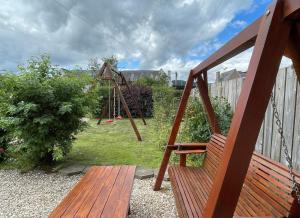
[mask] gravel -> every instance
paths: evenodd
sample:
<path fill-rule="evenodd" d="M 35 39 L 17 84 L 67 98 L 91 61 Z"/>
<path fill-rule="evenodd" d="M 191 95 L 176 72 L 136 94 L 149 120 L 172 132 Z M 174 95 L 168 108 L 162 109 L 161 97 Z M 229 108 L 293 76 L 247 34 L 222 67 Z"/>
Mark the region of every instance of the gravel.
<path fill-rule="evenodd" d="M 56 174 L 46 174 L 41 171 L 34 171 L 27 173 L 20 173 L 15 170 L 0 170 L 0 202 L 1 206 L 0 213 L 0 217 L 7 218 L 7 217 L 11 218 L 16 217 L 16 218 L 29 217 L 46 217 L 76 183 L 80 177 L 79 175 L 69 177 Z"/>
<path fill-rule="evenodd" d="M 170 182 L 163 182 L 162 189 L 158 192 L 153 191 L 154 178 L 150 179 L 144 180 L 135 180 L 131 200 L 131 213 L 129 218 L 144 218 L 148 217 L 163 218 L 176 218 L 177 214 L 173 195 Z"/>
<path fill-rule="evenodd" d="M 0 218 L 8 218 L 43 217 L 47 217 L 49 214 L 55 207 L 71 189 L 81 177 L 81 175 L 67 176 L 56 174 L 47 174 L 41 171 L 34 171 L 27 173 L 21 173 L 15 170 L 0 170 Z M 163 182 L 162 190 L 156 193 L 152 190 L 154 179 L 140 180 L 135 180 L 131 200 L 131 213 L 130 218 L 159 217 L 173 218 L 177 217 L 174 199 L 169 182 Z"/>

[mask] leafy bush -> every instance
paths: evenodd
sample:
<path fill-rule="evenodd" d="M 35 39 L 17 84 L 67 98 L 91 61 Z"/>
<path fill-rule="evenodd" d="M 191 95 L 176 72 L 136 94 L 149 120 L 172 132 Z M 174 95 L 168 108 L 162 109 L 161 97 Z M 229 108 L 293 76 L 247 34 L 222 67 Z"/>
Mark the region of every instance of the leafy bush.
<path fill-rule="evenodd" d="M 198 98 L 194 98 L 189 101 L 185 117 L 185 121 L 183 124 L 183 134 L 188 141 L 195 142 L 206 142 L 210 140 L 211 134 L 211 129 L 208 120 L 207 115 L 201 102 Z M 222 135 L 227 135 L 229 130 L 232 117 L 233 113 L 230 105 L 225 98 L 221 97 L 216 97 L 211 99 L 212 103 L 218 122 Z M 188 161 L 193 165 L 198 166 L 203 164 L 204 155 L 189 155 Z"/>
<path fill-rule="evenodd" d="M 34 58 L 29 61 L 27 66 L 19 66 L 20 75 L 15 77 L 14 86 L 10 96 L 10 105 L 5 118 L 11 118 L 14 122 L 14 137 L 22 141 L 22 143 L 9 147 L 9 151 L 21 159 L 31 160 L 33 163 L 42 162 L 50 163 L 54 160 L 58 160 L 68 153 L 75 138 L 75 134 L 82 130 L 85 125 L 81 118 L 84 116 L 87 110 L 88 101 L 84 89 L 86 85 L 86 81 L 77 77 L 67 76 L 63 75 L 60 71 L 52 67 L 50 63 L 50 58 L 46 56 L 39 58 Z"/>
<path fill-rule="evenodd" d="M 0 162 L 7 158 L 6 150 L 7 150 L 9 145 L 12 140 L 12 135 L 11 133 L 13 121 L 7 117 L 6 118 L 11 101 L 11 93 L 15 86 L 15 76 L 11 74 L 3 74 L 5 75 L 0 75 L 0 82 L 1 80 L 0 87 Z"/>
<path fill-rule="evenodd" d="M 189 141 L 196 142 L 206 142 L 210 139 L 211 133 L 211 129 L 209 125 L 207 115 L 201 102 L 198 98 L 190 100 L 187 108 L 183 130 L 184 134 L 189 138 Z M 227 135 L 230 125 L 233 113 L 230 105 L 225 98 L 221 97 L 216 97 L 211 99 L 212 104 L 216 115 L 221 132 L 223 135 Z"/>
<path fill-rule="evenodd" d="M 168 86 L 169 80 L 170 79 L 165 73 L 161 72 L 155 77 L 157 78 L 153 78 L 149 76 L 147 76 L 145 75 L 140 77 L 135 83 L 138 85 L 143 86 L 148 86 L 152 87 L 155 86 L 157 87 Z"/>
<path fill-rule="evenodd" d="M 155 128 L 158 140 L 157 142 L 158 148 L 162 150 L 165 148 L 171 128 L 176 112 L 178 105 L 181 93 L 181 91 L 176 90 L 172 88 L 165 86 L 161 86 L 163 87 L 152 87 L 154 106 L 154 110 Z"/>

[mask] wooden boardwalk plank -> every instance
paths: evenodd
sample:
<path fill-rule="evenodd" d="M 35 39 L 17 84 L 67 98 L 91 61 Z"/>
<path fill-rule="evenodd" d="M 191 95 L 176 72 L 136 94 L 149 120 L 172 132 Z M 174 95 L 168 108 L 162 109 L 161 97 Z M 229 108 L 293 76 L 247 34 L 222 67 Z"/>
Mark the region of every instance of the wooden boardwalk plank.
<path fill-rule="evenodd" d="M 120 198 L 116 204 L 116 209 L 113 217 L 115 218 L 119 218 L 124 217 L 127 215 L 129 207 L 129 202 L 132 189 L 133 185 L 132 181 L 133 181 L 135 173 L 135 168 L 132 167 L 128 169 L 121 193 L 122 199 Z"/>
<path fill-rule="evenodd" d="M 107 199 L 107 203 L 106 203 L 101 215 L 101 217 L 112 217 L 115 211 L 116 207 L 116 205 L 121 196 L 121 191 L 123 187 L 127 173 L 128 169 L 128 167 L 124 167 L 122 168 L 121 168 L 115 182 L 108 198 Z"/>
<path fill-rule="evenodd" d="M 102 168 L 98 169 L 95 169 L 96 173 L 96 175 L 90 180 L 91 181 L 84 186 L 85 190 L 80 192 L 77 196 L 71 203 L 68 208 L 65 212 L 62 217 L 74 217 L 77 211 L 79 210 L 82 203 L 83 201 L 84 203 L 87 197 L 88 197 L 90 192 L 96 184 L 97 181 L 100 181 L 105 178 L 102 177 L 104 169 Z"/>
<path fill-rule="evenodd" d="M 89 213 L 91 209 L 94 204 L 96 199 L 101 191 L 104 184 L 103 182 L 97 182 L 93 188 L 88 194 L 85 200 L 85 201 L 82 202 L 80 207 L 78 211 L 77 212 L 75 217 L 86 217 Z M 114 167 L 108 166 L 110 167 L 106 167 L 102 173 L 102 177 L 101 179 L 105 181 L 106 178 L 109 177 L 109 176 L 112 171 L 112 168 Z M 100 179 L 99 181 L 101 181 Z"/>
<path fill-rule="evenodd" d="M 70 204 L 76 197 L 80 192 L 85 190 L 86 186 L 96 173 L 95 168 L 96 167 L 92 167 L 86 174 L 77 184 L 71 191 L 63 200 L 55 209 L 50 215 L 49 218 L 52 218 L 61 217 L 66 210 L 69 206 Z"/>
<path fill-rule="evenodd" d="M 113 217 L 126 217 L 128 211 L 131 192 L 133 185 L 135 170 L 135 166 L 101 166 L 99 167 L 92 167 L 57 207 L 50 215 L 49 218 L 68 217 L 104 217 L 108 218 Z"/>

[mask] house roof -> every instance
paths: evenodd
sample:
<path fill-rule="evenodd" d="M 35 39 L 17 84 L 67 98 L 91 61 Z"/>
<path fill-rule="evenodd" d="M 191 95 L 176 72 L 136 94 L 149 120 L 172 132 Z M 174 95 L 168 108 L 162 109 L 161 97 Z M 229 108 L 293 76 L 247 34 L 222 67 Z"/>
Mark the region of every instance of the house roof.
<path fill-rule="evenodd" d="M 120 71 L 128 81 L 135 81 L 142 77 L 143 76 L 149 76 L 153 78 L 158 77 L 161 73 L 165 73 L 162 69 L 160 70 L 124 70 Z"/>
<path fill-rule="evenodd" d="M 221 74 L 220 73 L 219 79 L 217 76 L 216 81 L 227 81 L 233 79 L 240 78 L 244 78 L 246 76 L 246 72 L 238 71 L 236 69 L 232 69 L 234 70 L 231 70 L 224 72 Z"/>

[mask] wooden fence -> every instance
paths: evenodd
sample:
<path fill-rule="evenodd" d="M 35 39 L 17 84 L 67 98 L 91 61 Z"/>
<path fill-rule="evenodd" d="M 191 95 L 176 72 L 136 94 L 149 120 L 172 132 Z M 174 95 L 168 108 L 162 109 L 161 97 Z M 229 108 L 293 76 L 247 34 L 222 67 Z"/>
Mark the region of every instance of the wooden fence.
<path fill-rule="evenodd" d="M 300 87 L 297 81 L 296 75 L 293 68 L 289 67 L 280 70 L 277 77 L 276 83 L 273 90 L 274 95 L 280 117 L 286 140 L 293 163 L 295 169 L 300 170 Z M 256 151 L 277 161 L 287 164 L 282 148 L 282 144 L 279 133 L 277 131 L 278 129 L 275 122 L 274 113 L 270 102 L 269 103 L 256 145 Z M 222 96 L 228 100 L 234 110 L 237 104 L 243 83 L 243 79 L 235 79 L 233 80 L 225 81 L 212 84 L 209 87 L 211 97 Z"/>

